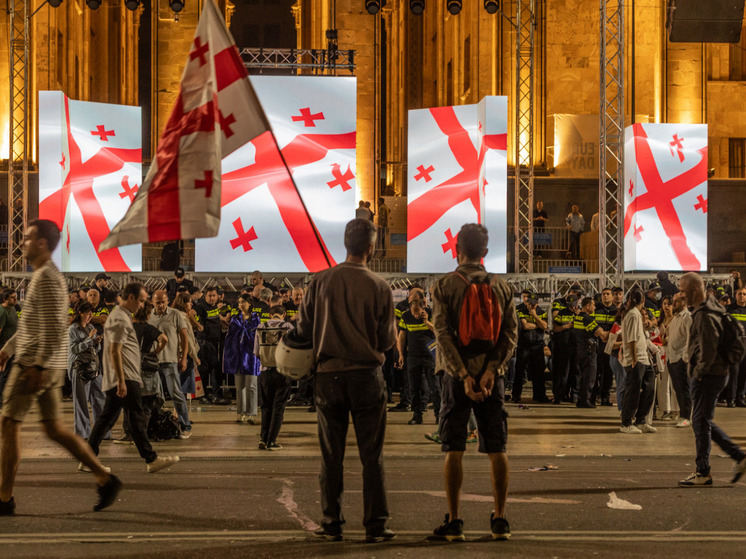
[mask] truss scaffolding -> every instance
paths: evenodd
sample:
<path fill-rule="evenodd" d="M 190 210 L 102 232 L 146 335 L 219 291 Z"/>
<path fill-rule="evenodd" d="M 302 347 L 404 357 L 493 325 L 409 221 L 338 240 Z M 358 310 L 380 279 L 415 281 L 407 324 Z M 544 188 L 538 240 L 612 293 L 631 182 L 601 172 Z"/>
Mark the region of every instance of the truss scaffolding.
<path fill-rule="evenodd" d="M 333 74 L 337 71 L 347 71 L 353 75 L 355 68 L 355 50 L 319 49 L 279 49 L 243 48 L 240 53 L 246 67 L 255 70 L 259 73 L 263 70 L 274 69 L 303 70 L 313 70 L 317 72 L 331 71 Z"/>

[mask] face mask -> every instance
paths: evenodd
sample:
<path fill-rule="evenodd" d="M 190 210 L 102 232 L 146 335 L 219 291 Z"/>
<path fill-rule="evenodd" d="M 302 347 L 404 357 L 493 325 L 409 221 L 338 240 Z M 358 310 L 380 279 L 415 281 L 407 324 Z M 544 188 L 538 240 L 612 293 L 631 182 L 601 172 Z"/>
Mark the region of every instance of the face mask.
<path fill-rule="evenodd" d="M 662 296 L 662 293 L 658 292 L 657 292 L 654 297 L 655 300 L 657 301 L 661 300 Z"/>

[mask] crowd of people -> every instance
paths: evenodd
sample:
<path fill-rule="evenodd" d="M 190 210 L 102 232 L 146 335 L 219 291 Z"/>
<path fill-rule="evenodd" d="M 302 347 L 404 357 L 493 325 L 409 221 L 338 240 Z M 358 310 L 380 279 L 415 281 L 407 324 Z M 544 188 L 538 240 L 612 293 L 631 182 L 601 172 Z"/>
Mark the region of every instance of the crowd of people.
<path fill-rule="evenodd" d="M 64 278 L 50 260 L 60 234 L 53 223 L 39 219 L 28 226 L 23 247 L 34 270 L 22 311 L 12 290 L 3 290 L 0 312 L 0 364 L 3 368 L 2 468 L 0 515 L 14 513 L 13 487 L 19 454 L 18 429 L 33 401 L 38 403 L 45 432 L 79 460 L 79 470 L 94 473 L 99 497 L 94 510 L 110 507 L 123 484 L 96 456 L 123 411 L 123 436 L 114 442 L 135 445 L 150 474 L 176 465 L 179 456 L 158 456 L 150 442 L 165 399 L 173 400 L 174 437 L 188 440 L 192 431 L 187 400 L 203 391 L 202 402 L 214 405 L 236 404 L 236 422 L 260 425 L 260 450 L 278 450 L 285 409 L 290 401 L 310 402 L 317 413 L 322 467 L 320 479 L 323 520 L 316 535 L 335 541 L 342 538 L 342 496 L 345 441 L 351 415 L 363 468 L 366 541 L 390 541 L 382 452 L 388 412 L 412 412 L 409 425 L 423 424 L 431 403 L 438 429 L 427 438 L 439 443 L 445 454 L 445 479 L 448 513 L 430 537 L 450 541 L 465 539 L 458 501 L 463 477 L 461 462 L 467 443 L 474 442 L 489 456 L 494 507 L 489 524 L 494 540 L 511 537 L 505 510 L 508 483 L 506 400 L 521 404 L 526 380 L 530 381 L 533 402 L 559 406 L 569 402 L 580 408 L 618 406 L 621 434 L 656 433 L 653 418 L 677 421 L 676 427 L 692 427 L 696 439 L 697 470 L 679 483 L 683 486 L 712 485 L 709 469 L 710 440 L 716 441 L 736 462 L 732 482 L 746 473 L 746 455 L 712 420 L 718 399 L 730 407 L 746 407 L 746 362 L 743 345 L 746 328 L 746 289 L 736 273 L 731 285 L 706 285 L 698 274 L 684 274 L 676 286 L 664 271 L 641 289 L 606 288 L 592 296 L 576 284 L 546 307 L 538 294 L 526 290 L 517 295 L 501 277 L 487 273 L 481 263 L 487 251 L 488 233 L 482 225 L 464 225 L 457 238 L 457 269 L 424 288 L 412 285 L 405 299 L 394 305 L 391 286 L 366 267 L 376 250 L 378 229 L 369 218 L 356 218 L 345 230 L 346 262 L 316 275 L 307 288 L 275 288 L 256 270 L 234 300 L 217 286 L 196 287 L 179 268 L 165 288 L 149 293 L 141 283 L 129 283 L 120 291 L 110 290 L 108 275 L 99 273 L 94 284 L 69 291 Z M 278 369 L 274 350 L 292 330 L 313 345 L 314 375 L 294 386 Z M 66 378 L 73 401 L 74 434 L 61 424 L 59 399 Z"/>

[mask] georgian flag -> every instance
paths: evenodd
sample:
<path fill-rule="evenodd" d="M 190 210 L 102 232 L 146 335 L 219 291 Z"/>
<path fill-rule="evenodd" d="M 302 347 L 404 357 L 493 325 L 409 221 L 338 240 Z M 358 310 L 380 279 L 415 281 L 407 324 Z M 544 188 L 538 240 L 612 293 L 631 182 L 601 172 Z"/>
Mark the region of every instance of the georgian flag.
<path fill-rule="evenodd" d="M 707 125 L 699 124 L 635 124 L 625 130 L 624 229 L 624 271 L 648 270 L 703 271 L 707 270 L 708 154 Z"/>
<path fill-rule="evenodd" d="M 140 243 L 215 236 L 219 230 L 221 210 L 221 160 L 247 142 L 271 129 L 250 83 L 234 42 L 213 0 L 208 0 L 204 5 L 182 77 L 179 95 L 161 138 L 150 170 L 127 214 L 101 245 L 101 249 Z"/>

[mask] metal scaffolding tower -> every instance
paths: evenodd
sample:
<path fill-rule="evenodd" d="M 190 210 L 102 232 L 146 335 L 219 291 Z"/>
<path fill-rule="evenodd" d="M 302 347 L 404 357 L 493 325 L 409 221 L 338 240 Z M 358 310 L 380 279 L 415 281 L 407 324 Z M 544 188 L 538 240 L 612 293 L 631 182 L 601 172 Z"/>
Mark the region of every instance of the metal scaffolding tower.
<path fill-rule="evenodd" d="M 534 102 L 534 35 L 536 23 L 535 14 L 535 0 L 516 0 L 515 29 L 516 33 L 515 118 L 515 181 L 514 200 L 515 204 L 514 219 L 515 246 L 514 251 L 515 273 L 533 273 L 533 232 L 532 223 L 534 200 L 534 162 L 533 143 L 534 129 L 533 124 Z"/>
<path fill-rule="evenodd" d="M 9 76 L 10 104 L 9 125 L 10 131 L 8 169 L 8 203 L 9 209 L 8 238 L 8 270 L 23 271 L 25 267 L 22 252 L 22 239 L 27 220 L 28 192 L 28 58 L 29 46 L 27 0 L 9 0 L 9 36 L 10 40 L 9 59 Z"/>
<path fill-rule="evenodd" d="M 600 0 L 600 136 L 599 199 L 599 265 L 600 287 L 623 284 L 622 238 L 624 209 L 622 196 L 624 165 L 624 0 Z"/>

